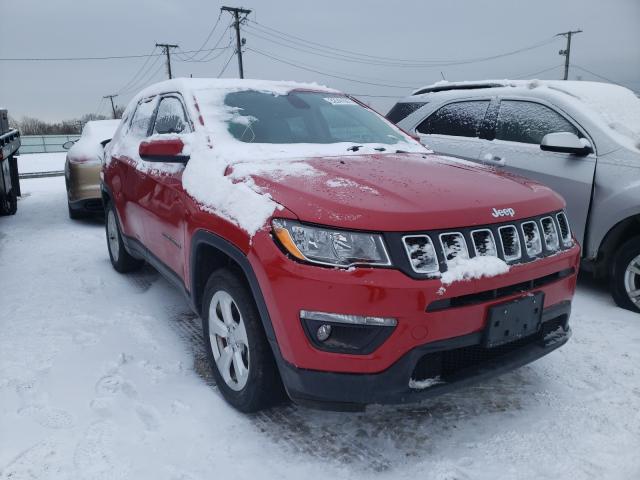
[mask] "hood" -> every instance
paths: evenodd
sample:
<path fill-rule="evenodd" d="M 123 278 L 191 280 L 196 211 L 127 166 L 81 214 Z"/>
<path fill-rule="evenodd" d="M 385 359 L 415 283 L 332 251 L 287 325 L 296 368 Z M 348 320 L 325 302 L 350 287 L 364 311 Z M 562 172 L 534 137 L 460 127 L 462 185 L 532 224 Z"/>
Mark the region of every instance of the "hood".
<path fill-rule="evenodd" d="M 564 200 L 549 188 L 525 179 L 466 162 L 431 155 L 398 153 L 388 154 L 305 159 L 295 162 L 236 164 L 226 171 L 234 180 L 245 181 L 250 177 L 255 188 L 270 195 L 277 202 L 295 214 L 301 221 L 338 227 L 379 231 L 412 231 L 457 228 L 498 223 L 529 217 L 564 208 Z"/>

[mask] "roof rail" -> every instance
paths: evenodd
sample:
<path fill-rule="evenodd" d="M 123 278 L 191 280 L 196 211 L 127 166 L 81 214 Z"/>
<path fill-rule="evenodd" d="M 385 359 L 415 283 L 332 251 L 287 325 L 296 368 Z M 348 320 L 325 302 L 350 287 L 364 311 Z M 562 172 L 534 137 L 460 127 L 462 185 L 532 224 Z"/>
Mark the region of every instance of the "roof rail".
<path fill-rule="evenodd" d="M 454 90 L 465 90 L 480 89 L 491 88 L 504 87 L 506 84 L 491 82 L 493 83 L 454 83 L 439 85 L 428 86 L 415 91 L 412 95 L 417 95 L 436 92 Z"/>

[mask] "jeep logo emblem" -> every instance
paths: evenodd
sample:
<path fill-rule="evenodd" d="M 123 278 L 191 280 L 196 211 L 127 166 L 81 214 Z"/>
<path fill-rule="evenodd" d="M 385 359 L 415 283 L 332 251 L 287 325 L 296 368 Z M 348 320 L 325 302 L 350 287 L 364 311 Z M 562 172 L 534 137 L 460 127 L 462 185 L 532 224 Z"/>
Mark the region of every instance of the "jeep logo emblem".
<path fill-rule="evenodd" d="M 513 208 L 499 209 L 493 208 L 492 211 L 492 216 L 496 218 L 507 216 L 514 217 L 515 215 L 515 211 Z"/>

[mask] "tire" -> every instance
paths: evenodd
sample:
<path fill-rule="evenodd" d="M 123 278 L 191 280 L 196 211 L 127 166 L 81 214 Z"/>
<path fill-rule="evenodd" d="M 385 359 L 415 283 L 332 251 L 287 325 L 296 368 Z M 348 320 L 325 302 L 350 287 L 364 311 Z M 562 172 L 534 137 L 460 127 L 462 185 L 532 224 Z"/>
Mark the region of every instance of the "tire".
<path fill-rule="evenodd" d="M 113 203 L 108 203 L 106 210 L 106 216 L 105 227 L 107 244 L 111 263 L 114 269 L 122 274 L 140 269 L 145 261 L 133 257 L 127 251 L 123 242 L 117 215 Z"/>
<path fill-rule="evenodd" d="M 272 406 L 282 401 L 285 397 L 284 390 L 270 346 L 264 332 L 253 296 L 239 275 L 230 269 L 222 269 L 213 273 L 205 286 L 202 319 L 205 345 L 209 361 L 219 389 L 226 401 L 239 411 L 246 413 L 252 413 Z M 223 307 L 228 304 L 228 309 Z"/>
<path fill-rule="evenodd" d="M 69 202 L 68 203 L 68 214 L 70 219 L 75 220 L 86 218 L 86 214 L 83 212 L 76 210 L 72 209 L 72 208 Z"/>
<path fill-rule="evenodd" d="M 4 199 L 0 199 L 2 200 L 2 204 L 0 204 L 0 215 L 14 215 L 17 211 L 17 195 L 15 189 L 12 188 L 10 192 L 6 195 Z"/>
<path fill-rule="evenodd" d="M 618 248 L 611 262 L 610 277 L 611 293 L 617 305 L 623 308 L 640 313 L 640 236 L 631 239 Z"/>

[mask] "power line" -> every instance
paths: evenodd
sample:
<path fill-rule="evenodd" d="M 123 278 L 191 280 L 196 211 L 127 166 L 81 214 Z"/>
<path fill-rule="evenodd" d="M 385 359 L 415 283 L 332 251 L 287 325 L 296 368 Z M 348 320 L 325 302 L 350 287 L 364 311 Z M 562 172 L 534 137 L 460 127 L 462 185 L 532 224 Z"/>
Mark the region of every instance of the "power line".
<path fill-rule="evenodd" d="M 561 64 L 531 73 L 514 77 L 512 78 L 515 79 L 520 79 L 529 78 L 558 68 L 564 66 Z"/>
<path fill-rule="evenodd" d="M 132 93 L 138 92 L 142 88 L 150 83 L 151 79 L 155 78 L 164 66 L 162 62 L 157 59 L 156 62 L 152 63 L 144 74 L 137 83 L 128 88 L 126 91 L 119 92 L 120 95 L 126 95 Z M 157 65 L 156 69 L 152 71 L 152 68 Z M 150 71 L 152 73 L 149 75 Z"/>
<path fill-rule="evenodd" d="M 368 85 L 402 89 L 417 88 L 413 87 L 395 85 L 378 83 L 358 80 L 340 75 L 337 75 L 321 71 L 304 65 L 300 63 L 296 63 L 279 58 L 267 53 L 251 48 L 247 48 L 247 50 L 252 51 L 258 54 L 279 62 L 304 70 L 319 74 L 352 82 Z"/>
<path fill-rule="evenodd" d="M 555 41 L 555 36 L 541 41 L 529 46 L 506 52 L 489 56 L 480 57 L 465 59 L 436 59 L 424 60 L 406 59 L 376 56 L 355 52 L 334 47 L 315 42 L 268 27 L 251 20 L 250 22 L 262 28 L 261 32 L 298 45 L 300 41 L 306 43 L 305 47 L 330 53 L 354 61 L 358 59 L 367 63 L 400 67 L 412 67 L 416 68 L 421 67 L 450 66 L 482 62 L 517 54 L 547 45 Z M 341 55 L 334 52 L 345 52 L 347 55 Z M 265 29 L 270 30 L 271 32 L 263 30 Z"/>
<path fill-rule="evenodd" d="M 580 66 L 575 64 L 572 64 L 573 67 L 592 75 L 602 80 L 604 80 L 610 83 L 627 88 L 628 88 L 633 91 L 636 92 L 635 90 L 629 88 L 622 84 L 604 76 Z"/>
<path fill-rule="evenodd" d="M 120 91 L 126 90 L 129 87 L 134 84 L 134 83 L 138 77 L 143 71 L 145 67 L 153 57 L 151 56 L 155 51 L 157 47 L 154 46 L 154 47 L 149 55 L 145 60 L 140 68 L 126 84 L 122 86 L 119 90 Z M 159 57 L 155 57 L 155 61 L 157 62 Z"/>
<path fill-rule="evenodd" d="M 160 57 L 166 54 L 163 53 L 156 54 L 127 55 L 90 57 L 53 57 L 13 58 L 0 58 L 0 61 L 93 61 L 121 59 L 130 59 L 150 57 Z M 195 52 L 199 50 L 190 50 L 186 51 L 181 51 L 182 54 L 186 54 Z M 205 52 L 209 52 L 212 50 L 217 50 L 217 48 L 210 49 L 203 49 L 198 51 Z"/>
<path fill-rule="evenodd" d="M 215 23 L 214 24 L 205 40 L 197 51 L 187 59 L 183 59 L 183 61 L 190 61 L 194 59 L 204 48 L 212 36 L 218 25 L 220 21 L 222 13 L 222 11 L 220 11 Z"/>
<path fill-rule="evenodd" d="M 228 59 L 223 68 L 217 76 L 217 78 L 219 78 L 223 75 L 227 68 L 231 60 L 235 55 L 235 52 L 233 52 L 231 56 Z"/>
<path fill-rule="evenodd" d="M 180 51 L 177 55 L 179 61 L 188 62 L 194 62 L 199 63 L 208 62 L 212 60 L 217 58 L 230 48 L 232 41 L 230 38 L 229 44 L 223 47 L 218 48 L 219 44 L 220 44 L 231 27 L 229 24 L 222 33 L 214 45 L 214 49 L 210 51 L 199 59 L 185 59 L 180 57 Z"/>

